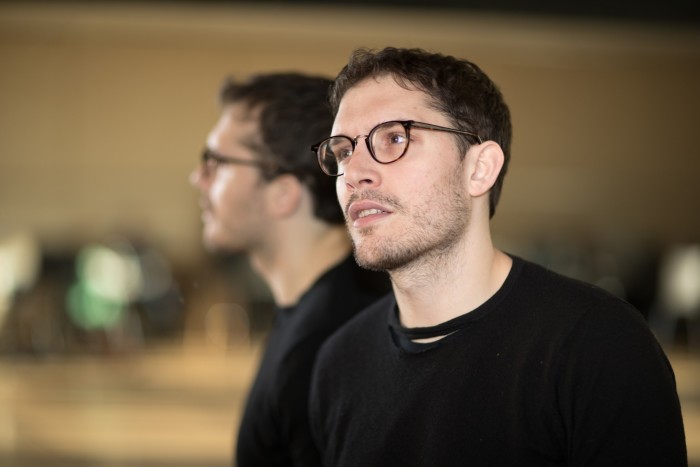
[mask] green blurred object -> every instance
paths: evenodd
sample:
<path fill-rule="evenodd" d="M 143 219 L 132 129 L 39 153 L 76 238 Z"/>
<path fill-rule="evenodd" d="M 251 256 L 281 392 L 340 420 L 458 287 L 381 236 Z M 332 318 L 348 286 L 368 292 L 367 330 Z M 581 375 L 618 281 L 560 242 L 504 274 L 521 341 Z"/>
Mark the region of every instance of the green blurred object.
<path fill-rule="evenodd" d="M 108 329 L 117 325 L 123 317 L 127 306 L 140 292 L 142 284 L 142 277 L 138 257 L 130 251 L 125 252 L 120 250 L 99 245 L 92 245 L 81 250 L 78 256 L 77 265 L 77 282 L 70 288 L 67 298 L 68 311 L 75 324 L 85 329 L 91 330 L 100 329 Z"/>
<path fill-rule="evenodd" d="M 71 287 L 67 297 L 68 312 L 73 322 L 80 327 L 88 330 L 103 329 L 108 329 L 114 327 L 122 319 L 125 309 L 124 303 L 98 294 L 91 290 L 89 286 L 83 282 L 78 282 Z"/>

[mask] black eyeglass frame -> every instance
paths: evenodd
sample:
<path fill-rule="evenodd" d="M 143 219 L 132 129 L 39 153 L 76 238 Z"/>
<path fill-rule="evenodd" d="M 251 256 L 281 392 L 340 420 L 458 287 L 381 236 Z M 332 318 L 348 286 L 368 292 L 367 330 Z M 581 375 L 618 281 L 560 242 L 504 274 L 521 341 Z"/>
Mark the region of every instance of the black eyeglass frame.
<path fill-rule="evenodd" d="M 352 152 L 348 158 L 352 156 L 356 148 L 358 139 L 364 138 L 369 152 L 372 158 L 377 162 L 384 165 L 390 164 L 399 160 L 406 154 L 410 144 L 410 129 L 414 127 L 416 128 L 447 132 L 475 137 L 479 144 L 483 143 L 481 137 L 475 133 L 412 120 L 401 121 L 397 120 L 393 120 L 380 123 L 371 129 L 369 133 L 365 135 L 359 135 L 354 138 L 344 135 L 334 135 L 324 139 L 311 147 L 311 151 L 316 153 L 319 165 L 324 173 L 330 176 L 340 176 L 344 173 L 332 174 L 327 172 L 322 161 L 322 155 L 320 149 L 325 143 L 335 138 L 346 138 L 350 143 L 352 148 Z M 402 125 L 406 132 L 407 141 L 403 151 L 399 156 L 392 160 L 388 161 L 380 161 L 376 156 L 370 142 L 375 131 L 379 128 L 388 124 L 394 123 L 398 123 Z"/>
<path fill-rule="evenodd" d="M 204 171 L 208 175 L 210 175 L 210 171 L 208 168 L 208 161 L 214 161 L 216 165 L 227 164 L 241 165 L 254 167 L 262 169 L 264 172 L 270 176 L 277 172 L 278 168 L 273 164 L 260 160 L 256 160 L 244 159 L 236 157 L 221 155 L 210 149 L 205 147 L 202 152 L 201 161 Z"/>

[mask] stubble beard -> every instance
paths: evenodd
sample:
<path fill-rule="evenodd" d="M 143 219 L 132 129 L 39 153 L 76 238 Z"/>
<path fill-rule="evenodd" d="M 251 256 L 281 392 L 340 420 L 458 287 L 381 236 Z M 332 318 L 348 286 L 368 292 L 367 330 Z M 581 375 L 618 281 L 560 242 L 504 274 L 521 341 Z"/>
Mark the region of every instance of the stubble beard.
<path fill-rule="evenodd" d="M 466 233 L 471 215 L 471 202 L 463 192 L 462 184 L 454 176 L 445 187 L 435 186 L 430 195 L 425 198 L 429 201 L 415 209 L 416 214 L 411 217 L 412 226 L 394 238 L 377 237 L 377 231 L 380 226 L 370 226 L 360 230 L 351 230 L 352 234 L 354 255 L 357 263 L 364 268 L 377 271 L 398 272 L 422 269 L 421 266 L 428 264 L 438 267 L 441 262 L 448 260 L 455 247 Z M 394 200 L 382 199 L 384 203 L 390 204 L 394 210 L 394 214 L 405 215 L 407 211 L 401 204 Z M 440 200 L 436 205 L 435 200 Z"/>

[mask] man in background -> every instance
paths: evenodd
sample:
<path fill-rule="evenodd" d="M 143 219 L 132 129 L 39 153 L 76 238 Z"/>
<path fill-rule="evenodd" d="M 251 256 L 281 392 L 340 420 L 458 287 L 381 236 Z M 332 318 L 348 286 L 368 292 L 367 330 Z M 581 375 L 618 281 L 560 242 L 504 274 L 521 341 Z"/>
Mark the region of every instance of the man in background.
<path fill-rule="evenodd" d="M 268 285 L 276 305 L 276 313 L 258 373 L 248 397 L 237 440 L 236 459 L 238 467 L 257 466 L 321 465 L 318 452 L 311 438 L 307 413 L 311 371 L 317 351 L 326 338 L 348 319 L 388 290 L 388 280 L 385 275 L 370 274 L 357 266 L 351 254 L 351 245 L 335 195 L 335 183 L 318 169 L 317 160 L 307 151 L 310 144 L 330 134 L 332 118 L 327 102 L 330 80 L 292 73 L 257 75 L 246 82 L 226 81 L 220 93 L 221 115 L 208 136 L 200 166 L 191 174 L 191 182 L 201 193 L 204 244 L 211 250 L 245 253 L 254 269 Z"/>

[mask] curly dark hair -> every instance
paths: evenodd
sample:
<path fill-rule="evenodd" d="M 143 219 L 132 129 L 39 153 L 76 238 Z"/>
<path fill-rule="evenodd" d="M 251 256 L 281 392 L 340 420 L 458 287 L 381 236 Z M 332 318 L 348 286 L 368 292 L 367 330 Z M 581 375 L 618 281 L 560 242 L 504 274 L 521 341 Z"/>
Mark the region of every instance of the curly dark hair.
<path fill-rule="evenodd" d="M 499 89 L 477 65 L 469 61 L 423 50 L 388 47 L 378 51 L 359 49 L 353 52 L 349 61 L 336 78 L 330 92 L 330 100 L 333 116 L 337 114 L 340 101 L 348 90 L 366 78 L 390 75 L 402 86 L 408 89 L 417 89 L 427 94 L 436 110 L 444 114 L 456 128 L 478 134 L 483 141 L 492 140 L 499 144 L 505 155 L 504 165 L 491 191 L 489 200 L 490 216 L 494 216 L 509 162 L 512 131 L 510 112 Z M 464 155 L 470 142 L 460 136 L 460 149 Z"/>
<path fill-rule="evenodd" d="M 328 93 L 332 81 L 324 77 L 290 73 L 259 74 L 244 82 L 238 82 L 232 78 L 226 78 L 219 95 L 221 105 L 243 104 L 252 111 L 258 111 L 262 146 L 256 149 L 261 160 L 267 161 L 275 169 L 262 172 L 267 180 L 284 173 L 292 174 L 307 186 L 312 196 L 315 217 L 332 224 L 341 224 L 345 221 L 335 193 L 335 179 L 327 176 L 319 169 L 317 160 L 309 149 L 312 144 L 330 135 L 333 119 L 328 102 Z"/>

